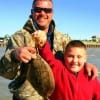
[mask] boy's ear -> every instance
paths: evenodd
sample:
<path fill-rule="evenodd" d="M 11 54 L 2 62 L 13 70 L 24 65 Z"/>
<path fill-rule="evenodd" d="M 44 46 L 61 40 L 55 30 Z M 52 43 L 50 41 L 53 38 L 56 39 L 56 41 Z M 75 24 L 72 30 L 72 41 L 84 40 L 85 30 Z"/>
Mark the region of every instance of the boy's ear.
<path fill-rule="evenodd" d="M 85 59 L 85 62 L 87 62 L 87 54 L 84 59 Z"/>

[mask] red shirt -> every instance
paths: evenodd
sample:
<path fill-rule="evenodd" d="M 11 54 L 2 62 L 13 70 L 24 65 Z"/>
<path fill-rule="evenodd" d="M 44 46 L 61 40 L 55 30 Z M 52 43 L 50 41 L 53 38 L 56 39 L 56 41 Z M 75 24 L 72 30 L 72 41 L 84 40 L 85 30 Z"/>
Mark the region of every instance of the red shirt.
<path fill-rule="evenodd" d="M 41 50 L 40 48 L 40 53 L 43 58 L 49 63 L 52 69 L 54 75 L 55 83 L 55 89 L 52 95 L 51 94 L 50 100 L 100 100 L 100 82 L 99 84 L 98 80 L 94 79 L 95 80 L 90 80 L 86 74 L 84 68 L 78 73 L 77 78 L 73 73 L 69 72 L 62 62 L 56 59 L 55 58 L 51 51 L 48 43 L 46 43 L 46 44 Z"/>

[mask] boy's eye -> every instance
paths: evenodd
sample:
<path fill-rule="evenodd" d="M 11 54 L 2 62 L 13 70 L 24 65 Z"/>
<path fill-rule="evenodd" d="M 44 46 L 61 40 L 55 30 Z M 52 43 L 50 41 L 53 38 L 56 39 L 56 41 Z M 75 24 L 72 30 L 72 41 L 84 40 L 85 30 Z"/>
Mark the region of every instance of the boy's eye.
<path fill-rule="evenodd" d="M 80 55 L 76 56 L 79 58 L 82 58 L 82 56 Z"/>
<path fill-rule="evenodd" d="M 66 57 L 71 58 L 75 57 L 72 55 L 67 55 Z"/>
<path fill-rule="evenodd" d="M 67 55 L 66 57 L 70 58 L 74 58 L 75 56 L 71 55 Z M 80 55 L 76 56 L 76 57 L 80 59 L 81 58 L 83 57 Z"/>

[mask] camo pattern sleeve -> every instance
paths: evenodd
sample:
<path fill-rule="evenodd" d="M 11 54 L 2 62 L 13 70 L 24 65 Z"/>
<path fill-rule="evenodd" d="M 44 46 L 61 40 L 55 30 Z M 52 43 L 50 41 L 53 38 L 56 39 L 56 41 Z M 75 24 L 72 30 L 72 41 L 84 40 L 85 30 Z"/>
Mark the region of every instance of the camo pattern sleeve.
<path fill-rule="evenodd" d="M 60 51 L 64 51 L 65 47 L 69 40 L 68 40 L 67 36 L 62 33 L 57 31 L 58 30 L 53 31 L 55 32 L 54 35 L 54 48 L 55 52 Z"/>
<path fill-rule="evenodd" d="M 19 71 L 21 63 L 18 61 L 16 61 L 14 55 L 12 55 L 12 54 L 16 47 L 23 46 L 30 46 L 34 47 L 35 45 L 35 44 L 32 40 L 31 34 L 25 30 L 23 29 L 19 31 L 18 31 L 14 34 L 12 35 L 8 42 L 5 52 L 4 56 L 1 58 L 0 65 L 1 63 L 0 68 L 0 75 L 6 78 L 11 79 L 15 78 Z"/>

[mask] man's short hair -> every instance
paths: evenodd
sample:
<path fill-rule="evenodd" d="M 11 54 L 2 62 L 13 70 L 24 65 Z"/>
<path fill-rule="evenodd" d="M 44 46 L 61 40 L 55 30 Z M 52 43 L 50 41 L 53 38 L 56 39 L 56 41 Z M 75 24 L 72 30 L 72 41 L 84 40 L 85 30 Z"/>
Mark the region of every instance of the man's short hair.
<path fill-rule="evenodd" d="M 36 1 L 51 1 L 53 4 L 53 1 L 51 0 L 34 0 L 32 4 L 32 7 L 33 9 Z"/>

